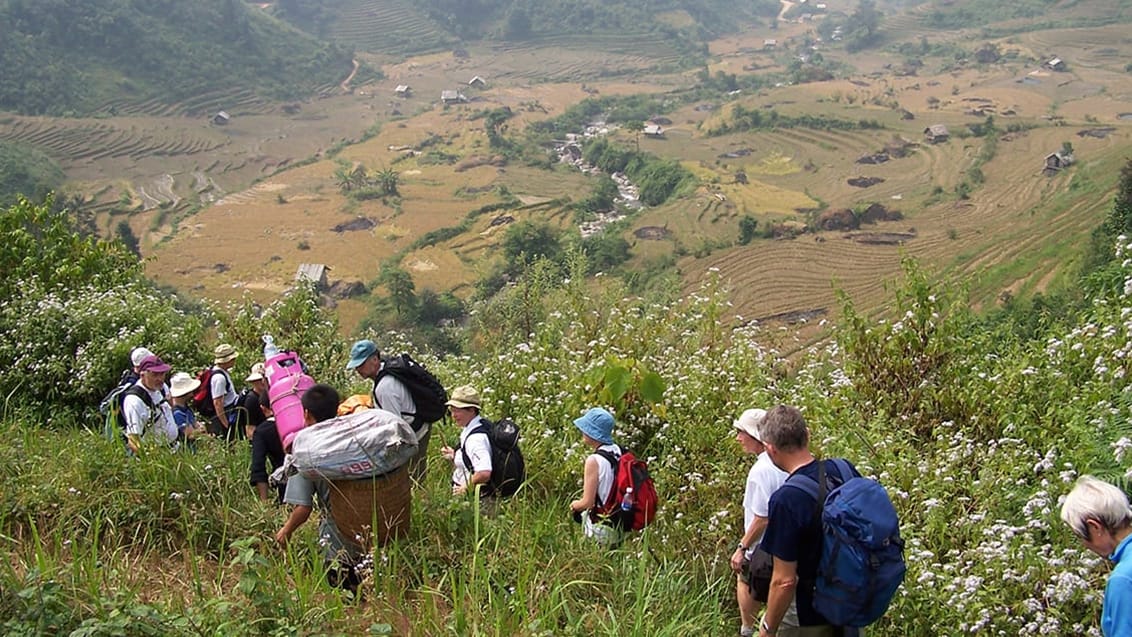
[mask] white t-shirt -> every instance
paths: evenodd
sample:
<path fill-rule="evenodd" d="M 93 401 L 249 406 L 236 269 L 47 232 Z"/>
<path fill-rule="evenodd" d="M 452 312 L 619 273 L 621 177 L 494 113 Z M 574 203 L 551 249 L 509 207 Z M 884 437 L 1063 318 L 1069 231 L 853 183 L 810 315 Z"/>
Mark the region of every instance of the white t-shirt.
<path fill-rule="evenodd" d="M 598 482 L 597 491 L 595 495 L 595 508 L 603 505 L 609 498 L 613 485 L 616 467 L 612 465 L 607 459 L 595 453 L 590 456 L 596 458 L 598 469 Z M 607 451 L 612 453 L 619 458 L 622 454 L 621 448 L 615 444 L 598 446 L 598 451 Z"/>
<path fill-rule="evenodd" d="M 459 447 L 456 451 L 454 457 L 454 468 L 452 478 L 453 485 L 466 486 L 474 473 L 481 471 L 492 471 L 492 467 L 490 443 L 486 434 L 468 435 L 483 422 L 478 415 L 461 430 Z M 470 468 L 466 466 L 464 460 L 464 451 L 466 451 L 472 465 Z"/>
<path fill-rule="evenodd" d="M 227 372 L 218 366 L 214 366 L 212 374 L 210 378 L 210 395 L 213 399 L 223 396 L 222 403 L 226 410 L 235 406 L 235 403 L 238 399 L 238 394 L 235 389 L 234 383 L 230 382 L 230 378 Z"/>
<path fill-rule="evenodd" d="M 130 394 L 125 395 L 122 404 L 122 412 L 126 422 L 126 431 L 127 435 L 143 436 L 146 432 L 146 426 L 153 420 L 150 430 L 162 440 L 172 443 L 177 440 L 178 430 L 174 420 L 171 407 L 164 393 L 164 386 L 156 391 L 147 389 L 139 380 L 136 385 L 140 386 L 148 393 L 156 414 L 145 403 L 140 397 Z"/>
<path fill-rule="evenodd" d="M 769 511 L 768 506 L 770 497 L 785 481 L 789 474 L 783 471 L 773 464 L 766 451 L 760 454 L 748 473 L 743 502 L 744 512 L 744 532 L 749 528 L 755 517 L 768 517 Z M 762 538 L 758 537 L 751 543 L 752 547 Z"/>

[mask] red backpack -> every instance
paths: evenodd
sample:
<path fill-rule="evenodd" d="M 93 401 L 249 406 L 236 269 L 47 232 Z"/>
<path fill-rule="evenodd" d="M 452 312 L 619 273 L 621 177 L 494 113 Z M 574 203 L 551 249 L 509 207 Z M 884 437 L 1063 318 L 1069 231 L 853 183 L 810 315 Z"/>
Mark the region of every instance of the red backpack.
<path fill-rule="evenodd" d="M 207 418 L 211 418 L 216 416 L 216 412 L 210 386 L 212 377 L 218 370 L 214 367 L 209 367 L 198 373 L 197 378 L 201 384 L 192 395 L 192 405 L 199 414 Z M 227 373 L 222 370 L 218 371 L 225 376 L 229 387 L 231 386 L 231 380 Z"/>
<path fill-rule="evenodd" d="M 623 451 L 620 457 L 608 451 L 599 450 L 595 453 L 608 461 L 615 471 L 614 482 L 607 502 L 594 509 L 595 517 L 606 519 L 611 525 L 621 529 L 633 531 L 642 529 L 656 518 L 658 498 L 654 482 L 648 471 L 647 464 L 629 451 Z M 625 494 L 632 487 L 632 503 L 627 509 L 622 506 Z"/>

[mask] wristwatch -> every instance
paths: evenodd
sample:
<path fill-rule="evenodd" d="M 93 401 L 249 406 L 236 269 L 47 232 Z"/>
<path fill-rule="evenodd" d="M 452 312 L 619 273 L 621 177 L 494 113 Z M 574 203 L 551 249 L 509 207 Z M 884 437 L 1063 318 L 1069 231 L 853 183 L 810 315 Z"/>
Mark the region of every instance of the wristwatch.
<path fill-rule="evenodd" d="M 765 619 L 763 619 L 761 623 L 761 627 L 762 631 L 764 631 L 769 635 L 775 635 L 777 631 L 770 628 Z"/>
<path fill-rule="evenodd" d="M 742 541 L 741 540 L 738 544 L 737 549 L 743 551 L 747 551 L 749 547 L 745 545 L 744 545 Z"/>

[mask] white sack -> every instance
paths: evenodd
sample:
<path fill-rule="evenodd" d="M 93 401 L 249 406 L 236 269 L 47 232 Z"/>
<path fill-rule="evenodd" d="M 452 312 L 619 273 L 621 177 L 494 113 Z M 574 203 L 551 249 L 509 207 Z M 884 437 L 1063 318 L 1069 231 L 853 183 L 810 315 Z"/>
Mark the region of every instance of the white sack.
<path fill-rule="evenodd" d="M 417 437 L 409 424 L 397 415 L 380 409 L 364 409 L 348 415 L 342 416 L 304 428 L 296 434 L 292 446 L 295 467 L 304 477 L 328 480 L 357 479 L 381 475 L 400 468 L 416 455 L 418 448 Z"/>

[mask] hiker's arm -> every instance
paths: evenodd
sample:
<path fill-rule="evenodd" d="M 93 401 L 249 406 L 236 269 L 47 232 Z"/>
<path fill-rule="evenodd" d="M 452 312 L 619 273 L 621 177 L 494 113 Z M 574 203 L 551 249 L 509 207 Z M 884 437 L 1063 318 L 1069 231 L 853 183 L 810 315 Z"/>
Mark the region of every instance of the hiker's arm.
<path fill-rule="evenodd" d="M 774 635 L 780 626 L 791 602 L 794 598 L 797 581 L 797 562 L 788 562 L 775 557 L 766 612 L 760 627 L 759 637 Z M 770 627 L 770 632 L 765 628 Z"/>
<path fill-rule="evenodd" d="M 276 542 L 282 546 L 286 546 L 293 533 L 309 519 L 312 510 L 312 506 L 296 505 L 282 528 L 276 533 L 275 538 Z"/>
<path fill-rule="evenodd" d="M 128 447 L 132 452 L 136 454 L 140 454 L 141 449 L 140 436 L 136 434 L 127 434 L 126 437 Z"/>
<path fill-rule="evenodd" d="M 756 537 L 757 538 L 761 537 L 768 524 L 768 518 L 756 515 L 740 540 L 740 544 L 747 549 L 751 549 Z M 746 551 L 742 548 L 736 548 L 730 560 L 732 569 L 737 573 L 741 572 L 743 558 Z"/>
<path fill-rule="evenodd" d="M 217 398 L 213 398 L 214 409 L 221 427 L 226 430 L 229 426 L 226 413 L 224 408 L 223 397 L 219 397 Z"/>
<path fill-rule="evenodd" d="M 594 456 L 589 456 L 585 462 L 582 494 L 580 498 L 572 502 L 570 506 L 572 512 L 584 512 L 596 506 L 596 496 L 598 480 L 598 470 L 597 461 Z"/>

